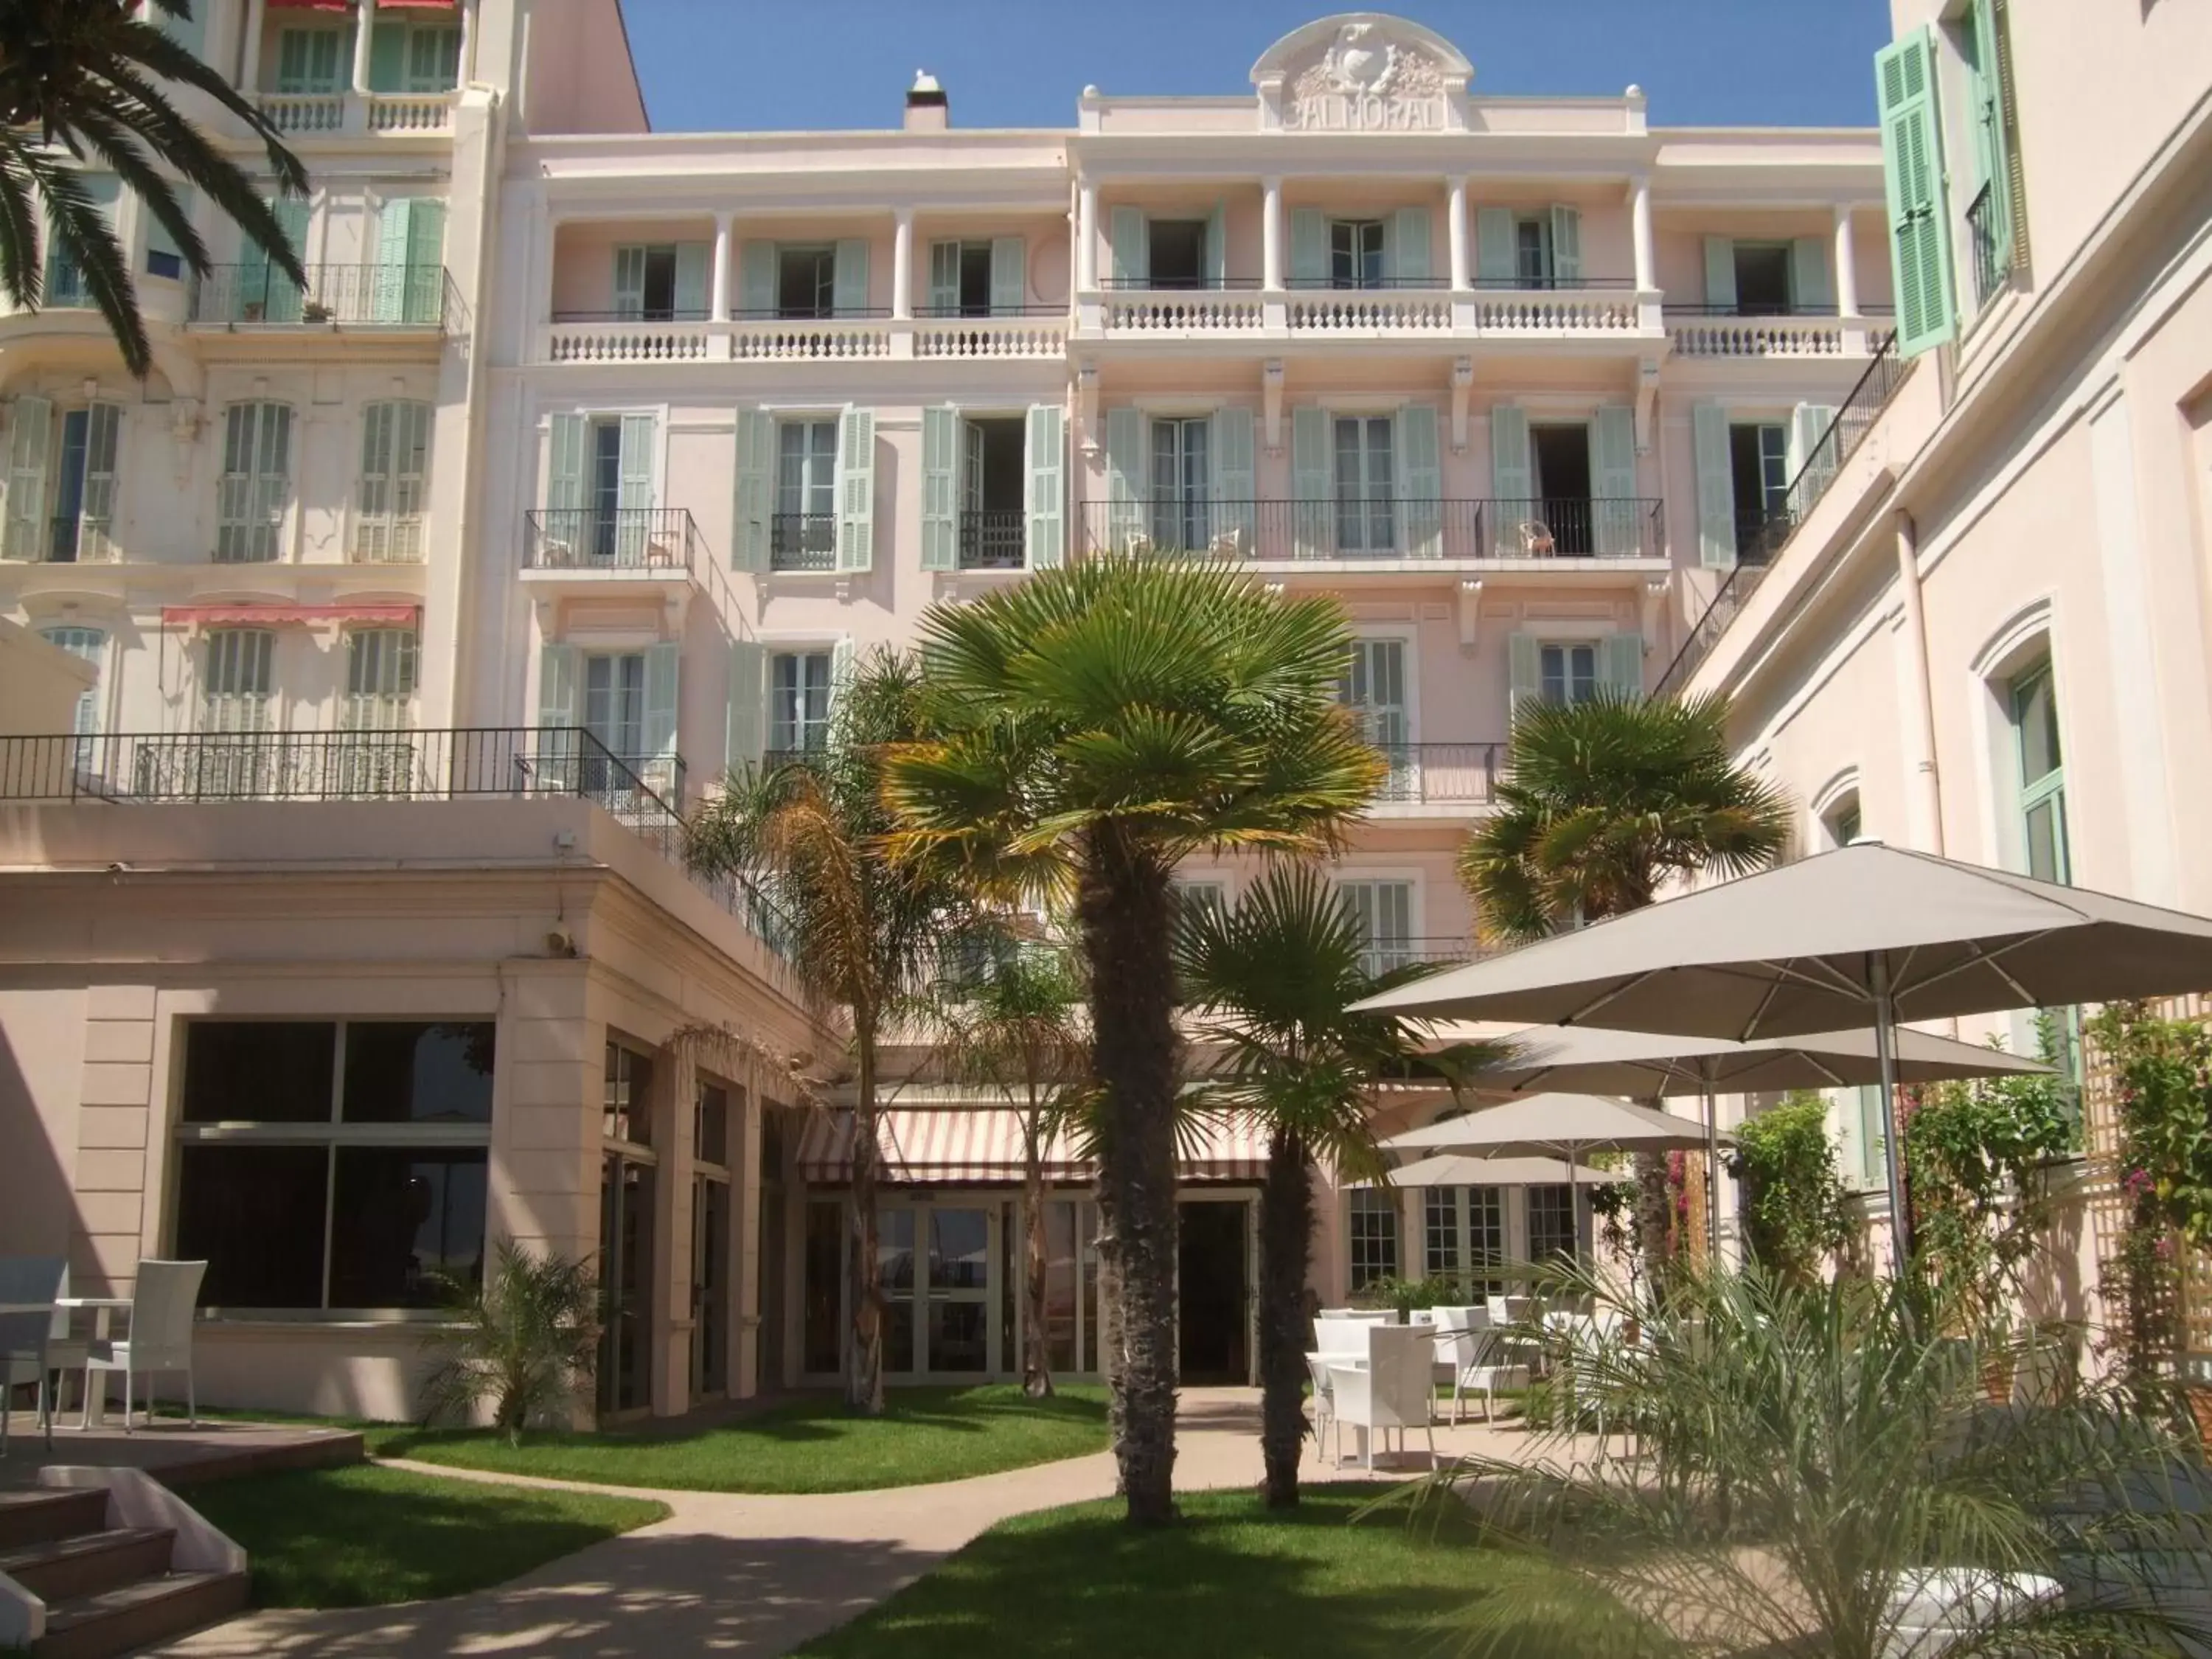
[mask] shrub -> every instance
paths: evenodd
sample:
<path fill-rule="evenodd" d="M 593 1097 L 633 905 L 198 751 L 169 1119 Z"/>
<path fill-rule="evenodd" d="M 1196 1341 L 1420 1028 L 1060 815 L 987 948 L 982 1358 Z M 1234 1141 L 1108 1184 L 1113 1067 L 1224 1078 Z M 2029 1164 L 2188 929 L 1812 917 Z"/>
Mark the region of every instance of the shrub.
<path fill-rule="evenodd" d="M 1747 1121 L 1736 1132 L 1736 1146 L 1727 1156 L 1729 1171 L 1742 1186 L 1741 1208 L 1747 1252 L 1774 1275 L 1786 1281 L 1805 1283 L 1817 1277 L 1826 1257 L 1844 1249 L 1853 1234 L 1847 1189 L 1841 1180 L 1835 1150 L 1827 1134 L 1826 1101 L 1812 1091 L 1793 1091 L 1782 1104 Z"/>
<path fill-rule="evenodd" d="M 566 1413 L 591 1382 L 599 1329 L 598 1287 L 588 1268 L 553 1251 L 538 1257 L 505 1239 L 498 1243 L 495 1269 L 478 1287 L 453 1286 L 456 1327 L 430 1340 L 445 1355 L 424 1382 L 422 1421 L 427 1427 L 441 1419 L 473 1422 L 485 1401 L 492 1402 L 494 1424 L 519 1446 L 525 1428 L 533 1424 L 564 1425 Z"/>

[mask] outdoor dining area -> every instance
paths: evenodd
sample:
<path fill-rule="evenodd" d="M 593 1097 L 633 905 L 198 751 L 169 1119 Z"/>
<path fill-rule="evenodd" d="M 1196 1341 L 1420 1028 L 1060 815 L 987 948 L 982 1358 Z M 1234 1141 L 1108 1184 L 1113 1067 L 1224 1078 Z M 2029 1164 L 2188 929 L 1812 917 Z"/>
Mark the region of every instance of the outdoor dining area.
<path fill-rule="evenodd" d="M 198 1423 L 192 1363 L 192 1334 L 199 1288 L 208 1264 L 204 1261 L 139 1261 L 130 1297 L 70 1295 L 68 1261 L 60 1256 L 0 1256 L 0 1456 L 8 1452 L 12 1405 L 18 1389 L 31 1388 L 44 1449 L 50 1451 L 64 1384 L 72 1374 L 79 1378 L 80 1430 L 102 1421 L 111 1377 L 121 1375 L 126 1434 L 140 1409 L 151 1424 L 155 1379 L 181 1376 L 189 1424 Z"/>

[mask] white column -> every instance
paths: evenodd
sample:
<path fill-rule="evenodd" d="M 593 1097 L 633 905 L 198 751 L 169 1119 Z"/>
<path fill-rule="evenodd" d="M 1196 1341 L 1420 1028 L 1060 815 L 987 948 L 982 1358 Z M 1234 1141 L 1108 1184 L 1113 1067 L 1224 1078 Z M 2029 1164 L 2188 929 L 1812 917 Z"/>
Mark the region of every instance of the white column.
<path fill-rule="evenodd" d="M 1076 284 L 1079 293 L 1094 292 L 1097 286 L 1097 190 L 1096 183 L 1086 179 L 1079 182 L 1076 257 Z"/>
<path fill-rule="evenodd" d="M 1465 176 L 1452 176 L 1448 181 L 1447 224 L 1449 281 L 1453 290 L 1464 291 L 1471 287 L 1471 270 L 1468 211 L 1468 180 Z"/>
<path fill-rule="evenodd" d="M 264 25 L 264 0 L 247 0 L 244 18 L 239 88 L 249 94 L 258 90 L 262 36 Z"/>
<path fill-rule="evenodd" d="M 895 210 L 892 270 L 891 317 L 896 320 L 912 318 L 913 254 L 913 209 L 909 206 L 901 206 Z"/>
<path fill-rule="evenodd" d="M 732 218 L 731 212 L 724 211 L 716 214 L 711 275 L 710 319 L 717 323 L 729 319 L 728 289 Z"/>
<path fill-rule="evenodd" d="M 1859 301 L 1856 285 L 1855 240 L 1852 208 L 1844 204 L 1834 210 L 1834 291 L 1840 317 L 1855 319 L 1859 313 Z"/>
<path fill-rule="evenodd" d="M 1632 221 L 1635 281 L 1639 293 L 1650 293 L 1656 289 L 1656 254 L 1649 176 L 1638 175 L 1632 180 Z"/>
<path fill-rule="evenodd" d="M 457 89 L 467 87 L 475 78 L 472 55 L 474 42 L 474 26 L 478 0 L 462 0 L 459 9 L 459 36 L 457 73 Z"/>
<path fill-rule="evenodd" d="M 358 95 L 366 95 L 369 90 L 372 39 L 375 9 L 374 0 L 361 0 L 358 7 L 352 76 L 352 89 Z"/>
<path fill-rule="evenodd" d="M 1282 181 L 1279 177 L 1268 177 L 1262 179 L 1263 192 L 1262 286 L 1265 290 L 1279 291 L 1284 288 Z"/>

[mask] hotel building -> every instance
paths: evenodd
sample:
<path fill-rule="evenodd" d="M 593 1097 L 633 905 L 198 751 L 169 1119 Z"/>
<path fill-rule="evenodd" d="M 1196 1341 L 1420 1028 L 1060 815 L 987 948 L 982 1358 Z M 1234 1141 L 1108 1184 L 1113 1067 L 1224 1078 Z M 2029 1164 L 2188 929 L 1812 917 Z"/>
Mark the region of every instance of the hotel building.
<path fill-rule="evenodd" d="M 1897 377 L 1881 142 L 1872 130 L 1654 127 L 1643 97 L 1493 96 L 1453 42 L 1376 13 L 1322 18 L 1264 47 L 1244 90 L 1205 98 L 1084 91 L 1066 129 L 965 130 L 926 76 L 884 131 L 665 133 L 649 130 L 614 0 L 207 1 L 191 43 L 287 131 L 314 179 L 291 214 L 310 281 L 293 285 L 200 206 L 219 267 L 196 282 L 128 193 L 104 186 L 155 334 L 155 373 L 133 382 L 59 255 L 41 312 L 0 318 L 6 481 L 0 612 L 88 667 L 70 730 L 0 740 L 0 1252 L 68 1251 L 80 1286 L 125 1291 L 142 1255 L 207 1255 L 204 1399 L 392 1416 L 405 1411 L 439 1270 L 465 1278 L 499 1237 L 597 1258 L 625 1296 L 600 1369 L 601 1411 L 662 1413 L 836 1371 L 850 1125 L 836 1094 L 841 1048 L 732 895 L 691 881 L 674 857 L 677 820 L 726 769 L 818 742 L 854 654 L 910 641 L 922 613 L 1103 549 L 1233 556 L 1273 586 L 1339 597 L 1358 640 L 1343 689 L 1389 761 L 1389 783 L 1334 867 L 1382 964 L 1463 954 L 1475 927 L 1453 860 L 1492 799 L 1516 704 L 1656 685 L 1756 568 L 1781 571 L 1816 528 L 1808 483 L 1833 476 L 1855 389 Z M 884 1229 L 895 1376 L 963 1377 L 1017 1370 L 1018 1146 L 1006 1111 L 917 1087 L 887 1115 Z M 1328 1192 L 1312 1284 L 1331 1303 L 1376 1275 L 1467 1269 L 1588 1239 L 1565 1188 Z M 1184 1362 L 1191 1377 L 1246 1377 L 1258 1145 L 1226 1133 L 1185 1164 Z M 1056 1362 L 1095 1369 L 1091 1207 L 1072 1166 L 1050 1212 Z M 1185 878 L 1234 893 L 1248 868 L 1196 862 Z M 206 125 L 250 158 L 243 128 L 206 108 Z"/>

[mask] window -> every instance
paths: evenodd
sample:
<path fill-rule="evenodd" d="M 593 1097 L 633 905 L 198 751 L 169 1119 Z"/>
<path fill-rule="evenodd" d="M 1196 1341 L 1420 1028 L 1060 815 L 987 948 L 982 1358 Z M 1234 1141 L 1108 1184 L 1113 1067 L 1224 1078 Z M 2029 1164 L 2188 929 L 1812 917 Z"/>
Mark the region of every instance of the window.
<path fill-rule="evenodd" d="M 1339 221 L 1330 222 L 1331 286 L 1339 289 L 1367 289 L 1381 287 L 1384 282 L 1385 225 L 1380 220 Z"/>
<path fill-rule="evenodd" d="M 90 307 L 94 301 L 81 266 L 62 241 L 51 218 L 47 221 L 46 237 L 46 264 L 42 303 L 48 308 Z M 116 210 L 120 191 L 120 181 L 112 175 L 78 173 L 78 181 L 106 220 L 111 232 L 115 229 Z"/>
<path fill-rule="evenodd" d="M 1355 1294 L 1379 1279 L 1399 1277 L 1399 1207 L 1395 1190 L 1358 1187 L 1349 1193 L 1349 1289 Z"/>
<path fill-rule="evenodd" d="M 933 314 L 969 317 L 989 316 L 993 313 L 992 245 L 988 240 L 944 240 L 931 245 L 931 308 Z"/>
<path fill-rule="evenodd" d="M 180 247 L 161 221 L 147 208 L 143 214 L 146 228 L 147 248 L 145 267 L 148 275 L 170 280 L 183 280 L 186 268 Z M 171 188 L 179 212 L 189 223 L 194 216 L 194 198 L 190 186 L 174 184 Z"/>
<path fill-rule="evenodd" d="M 381 562 L 420 562 L 423 557 L 423 515 L 427 497 L 427 465 L 432 416 L 432 405 L 414 400 L 369 403 L 363 410 L 363 434 L 353 548 L 356 560 Z"/>
<path fill-rule="evenodd" d="M 1831 848 L 1839 848 L 1850 846 L 1861 837 L 1863 831 L 1862 814 L 1857 794 L 1854 792 L 1830 809 L 1823 821 Z"/>
<path fill-rule="evenodd" d="M 1960 51 L 1967 71 L 1967 102 L 1974 152 L 1973 191 L 1964 215 L 1972 252 L 1977 307 L 1984 306 L 2006 287 L 2025 240 L 2020 222 L 2026 205 L 2018 168 L 2019 150 L 2010 81 L 2008 17 L 2001 0 L 1973 0 L 1969 15 L 1960 21 Z"/>
<path fill-rule="evenodd" d="M 1791 314 L 1795 309 L 1792 276 L 1792 252 L 1790 244 L 1738 241 L 1733 246 L 1737 314 L 1743 316 L 1773 316 Z"/>
<path fill-rule="evenodd" d="M 1571 1261 L 1580 1257 L 1575 1188 L 1566 1185 L 1543 1185 L 1527 1188 L 1528 1258 L 1532 1263 L 1540 1264 L 1563 1258 Z"/>
<path fill-rule="evenodd" d="M 94 404 L 62 412 L 58 423 L 58 445 L 46 537 L 46 557 L 54 562 L 111 559 L 116 553 L 112 539 L 120 410 L 112 404 Z M 35 416 L 25 411 L 23 418 L 45 419 L 42 407 Z"/>
<path fill-rule="evenodd" d="M 710 1164 L 727 1165 L 730 1092 L 719 1085 L 702 1081 L 698 1085 L 693 1126 L 693 1157 L 699 1162 Z"/>
<path fill-rule="evenodd" d="M 1520 287 L 1538 289 L 1549 288 L 1553 284 L 1553 261 L 1551 222 L 1547 216 L 1518 216 L 1514 223 L 1514 252 L 1516 275 Z"/>
<path fill-rule="evenodd" d="M 1194 911 L 1203 910 L 1219 915 L 1227 908 L 1227 885 L 1221 880 L 1183 880 L 1178 878 L 1173 884 L 1179 905 Z"/>
<path fill-rule="evenodd" d="M 605 1073 L 602 1138 L 640 1146 L 652 1146 L 651 1103 L 652 1061 L 649 1057 L 617 1042 L 610 1041 L 605 1044 Z"/>
<path fill-rule="evenodd" d="M 775 512 L 770 524 L 771 569 L 830 570 L 836 562 L 837 422 L 833 420 L 796 420 L 779 422 Z"/>
<path fill-rule="evenodd" d="M 1395 477 L 1392 417 L 1385 416 L 1340 417 L 1334 422 L 1334 461 L 1338 548 L 1342 552 L 1386 552 L 1395 547 Z"/>
<path fill-rule="evenodd" d="M 1888 1137 L 1881 1089 L 1877 1084 L 1840 1091 L 1838 1112 L 1848 1115 L 1856 1131 L 1856 1167 L 1844 1169 L 1844 1178 L 1863 1190 L 1882 1189 L 1887 1182 Z"/>
<path fill-rule="evenodd" d="M 41 629 L 42 636 L 49 642 L 100 669 L 106 655 L 106 636 L 102 630 L 76 626 L 56 626 Z M 98 680 L 79 695 L 73 719 L 73 732 L 82 738 L 98 732 L 100 701 Z M 87 745 L 79 745 L 81 767 L 88 763 Z"/>
<path fill-rule="evenodd" d="M 835 248 L 829 245 L 779 245 L 776 250 L 776 315 L 788 319 L 827 318 L 835 315 L 836 267 Z"/>
<path fill-rule="evenodd" d="M 1786 525 L 1789 520 L 1789 432 L 1781 423 L 1732 423 L 1729 428 L 1730 467 L 1739 556 L 1747 549 L 1755 548 L 1771 525 Z"/>
<path fill-rule="evenodd" d="M 1540 672 L 1540 694 L 1546 702 L 1559 703 L 1580 703 L 1594 700 L 1600 690 L 1599 647 L 1595 642 L 1543 643 L 1539 648 Z"/>
<path fill-rule="evenodd" d="M 1532 424 L 1528 433 L 1534 510 L 1549 538 L 1548 551 L 1563 556 L 1587 556 L 1597 550 L 1591 502 L 1593 474 L 1589 426 L 1583 422 Z"/>
<path fill-rule="evenodd" d="M 448 1282 L 465 1285 L 480 1279 L 485 1246 L 486 1176 L 495 1058 L 495 1027 L 489 1022 L 337 1021 L 194 1021 L 185 1025 L 174 1249 L 179 1256 L 209 1261 L 203 1300 L 217 1308 L 276 1310 L 430 1309 L 444 1304 Z"/>
<path fill-rule="evenodd" d="M 457 26 L 415 24 L 408 26 L 404 91 L 412 94 L 434 94 L 455 90 L 459 80 L 461 34 Z"/>
<path fill-rule="evenodd" d="M 698 320 L 708 316 L 705 289 L 710 251 L 704 242 L 619 246 L 615 252 L 615 309 L 620 319 Z"/>
<path fill-rule="evenodd" d="M 336 94 L 348 90 L 351 82 L 351 30 L 343 28 L 288 27 L 279 33 L 276 92 L 288 95 Z"/>
<path fill-rule="evenodd" d="M 1204 220 L 1153 220 L 1148 223 L 1149 283 L 1153 289 L 1190 289 L 1206 288 L 1206 252 L 1208 224 Z"/>
<path fill-rule="evenodd" d="M 1398 639 L 1359 638 L 1353 641 L 1351 661 L 1339 685 L 1339 702 L 1355 712 L 1360 727 L 1370 741 L 1386 749 L 1400 749 L 1409 742 L 1409 721 L 1406 694 L 1407 641 Z"/>
<path fill-rule="evenodd" d="M 411 701 L 416 690 L 419 642 L 415 629 L 356 628 L 347 631 L 347 700 L 341 715 L 344 729 L 364 732 L 404 731 L 410 724 Z"/>
<path fill-rule="evenodd" d="M 1425 1272 L 1431 1276 L 1450 1276 L 1459 1280 L 1464 1294 L 1492 1294 L 1503 1291 L 1503 1280 L 1492 1276 L 1506 1260 L 1504 1194 L 1499 1187 L 1429 1188 L 1424 1200 Z"/>
<path fill-rule="evenodd" d="M 2047 659 L 2014 678 L 2010 688 L 2010 706 L 2020 784 L 2019 810 L 2021 816 L 2027 873 L 2039 880 L 2070 884 L 2070 859 L 2065 811 L 2064 775 L 2051 667 Z"/>
<path fill-rule="evenodd" d="M 1023 568 L 1025 550 L 1026 422 L 1019 416 L 963 420 L 960 424 L 962 482 L 958 559 L 962 569 Z"/>
<path fill-rule="evenodd" d="M 269 729 L 274 635 L 270 630 L 254 629 L 211 629 L 204 637 L 201 730 L 214 732 L 258 732 Z"/>
<path fill-rule="evenodd" d="M 1208 548 L 1212 538 L 1210 417 L 1155 418 L 1152 422 L 1152 539 L 1157 551 L 1196 551 Z"/>
<path fill-rule="evenodd" d="M 219 484 L 217 562 L 270 562 L 281 556 L 283 523 L 289 501 L 289 444 L 293 413 L 288 405 L 272 403 L 246 403 L 231 405 L 227 411 L 222 475 Z"/>
<path fill-rule="evenodd" d="M 1363 971 L 1371 977 L 1401 968 L 1416 960 L 1412 921 L 1413 883 L 1401 880 L 1349 880 L 1338 883 L 1338 890 L 1351 910 L 1364 944 Z"/>
<path fill-rule="evenodd" d="M 646 658 L 641 653 L 594 653 L 585 658 L 585 730 L 607 753 L 635 770 L 644 764 Z"/>
<path fill-rule="evenodd" d="M 818 750 L 826 745 L 830 717 L 833 654 L 829 651 L 777 652 L 770 657 L 770 726 L 769 748 L 772 754 L 788 754 Z"/>

